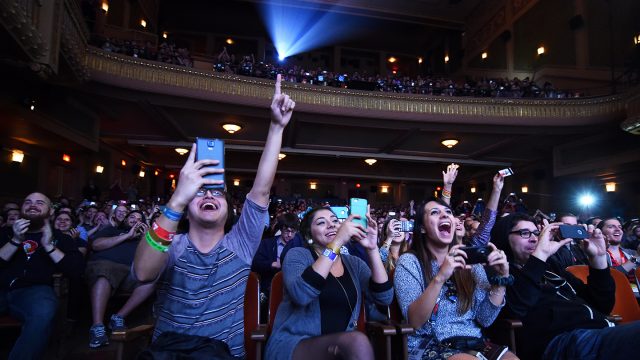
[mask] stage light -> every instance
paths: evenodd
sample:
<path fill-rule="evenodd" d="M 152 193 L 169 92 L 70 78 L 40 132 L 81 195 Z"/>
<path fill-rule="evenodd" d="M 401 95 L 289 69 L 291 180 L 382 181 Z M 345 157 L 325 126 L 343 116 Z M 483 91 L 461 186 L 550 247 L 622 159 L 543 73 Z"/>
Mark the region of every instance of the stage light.
<path fill-rule="evenodd" d="M 96 173 L 101 174 L 103 173 L 104 169 L 104 167 L 100 165 L 97 165 L 95 171 Z"/>
<path fill-rule="evenodd" d="M 13 162 L 22 163 L 24 159 L 24 154 L 22 151 L 18 150 L 13 150 L 12 152 L 11 161 Z"/>
<path fill-rule="evenodd" d="M 589 207 L 595 204 L 596 200 L 594 196 L 592 194 L 586 193 L 581 195 L 580 195 L 578 199 L 579 204 L 584 207 Z"/>

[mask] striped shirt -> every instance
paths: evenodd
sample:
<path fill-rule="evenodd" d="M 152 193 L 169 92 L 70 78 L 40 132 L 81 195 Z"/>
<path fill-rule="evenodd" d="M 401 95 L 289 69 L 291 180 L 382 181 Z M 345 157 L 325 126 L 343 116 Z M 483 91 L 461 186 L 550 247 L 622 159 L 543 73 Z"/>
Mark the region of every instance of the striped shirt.
<path fill-rule="evenodd" d="M 264 226 L 264 215 L 267 211 L 267 207 L 261 207 L 250 200 L 246 199 L 240 219 L 216 247 L 206 254 L 199 252 L 191 242 L 187 234 L 176 235 L 170 248 L 167 266 L 158 282 L 158 299 L 155 310 L 157 318 L 157 322 L 154 333 L 154 340 L 162 333 L 168 331 L 217 339 L 226 342 L 233 356 L 244 357 L 244 294 L 252 260 L 260 242 Z"/>

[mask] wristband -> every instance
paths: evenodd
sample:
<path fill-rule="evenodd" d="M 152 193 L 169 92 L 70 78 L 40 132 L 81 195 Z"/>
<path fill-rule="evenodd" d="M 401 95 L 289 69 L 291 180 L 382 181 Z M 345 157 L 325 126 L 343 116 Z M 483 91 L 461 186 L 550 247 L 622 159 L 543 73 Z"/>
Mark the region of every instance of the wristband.
<path fill-rule="evenodd" d="M 513 285 L 514 281 L 514 279 L 513 275 L 509 274 L 508 276 L 491 276 L 488 280 L 491 285 L 498 286 L 508 286 Z"/>
<path fill-rule="evenodd" d="M 54 252 L 57 248 L 54 246 L 50 251 L 46 251 L 46 254 L 49 255 Z"/>
<path fill-rule="evenodd" d="M 149 228 L 148 233 L 154 241 L 155 242 L 163 246 L 165 246 L 167 247 L 171 245 L 171 240 L 164 239 L 159 236 L 156 232 Z"/>
<path fill-rule="evenodd" d="M 16 242 L 15 243 L 13 239 L 14 238 L 10 239 L 9 243 L 14 246 L 18 247 L 22 247 L 23 246 L 22 243 Z"/>
<path fill-rule="evenodd" d="M 168 242 L 172 241 L 175 234 L 175 232 L 170 232 L 163 228 L 156 222 L 155 221 L 152 225 L 152 229 L 155 234 L 159 238 Z"/>
<path fill-rule="evenodd" d="M 333 251 L 335 250 L 329 248 L 325 248 L 325 249 L 322 254 L 324 256 L 328 257 L 329 259 L 329 260 L 333 261 L 336 259 L 337 255 L 337 253 Z"/>
<path fill-rule="evenodd" d="M 449 191 L 443 188 L 442 191 L 442 197 L 449 198 L 451 197 L 451 191 Z"/>
<path fill-rule="evenodd" d="M 146 240 L 149 246 L 155 250 L 161 252 L 167 252 L 169 248 L 155 241 L 151 236 L 149 231 L 147 231 L 146 234 Z"/>
<path fill-rule="evenodd" d="M 165 217 L 172 221 L 179 222 L 183 214 L 183 212 L 178 212 L 171 209 L 167 206 L 166 205 L 162 212 Z"/>

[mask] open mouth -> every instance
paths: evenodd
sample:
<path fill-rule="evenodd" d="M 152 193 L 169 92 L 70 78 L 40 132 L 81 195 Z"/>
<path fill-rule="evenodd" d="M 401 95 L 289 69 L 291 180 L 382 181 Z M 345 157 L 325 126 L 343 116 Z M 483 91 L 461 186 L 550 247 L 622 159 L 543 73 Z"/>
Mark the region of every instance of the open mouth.
<path fill-rule="evenodd" d="M 450 221 L 444 221 L 438 224 L 438 231 L 441 236 L 449 236 L 451 233 L 452 225 Z"/>
<path fill-rule="evenodd" d="M 335 236 L 337 232 L 335 231 L 331 231 L 333 232 L 329 232 L 325 234 L 325 237 L 330 238 L 335 237 Z"/>
<path fill-rule="evenodd" d="M 218 210 L 218 205 L 212 202 L 203 202 L 200 207 L 201 210 L 206 211 L 214 211 Z"/>

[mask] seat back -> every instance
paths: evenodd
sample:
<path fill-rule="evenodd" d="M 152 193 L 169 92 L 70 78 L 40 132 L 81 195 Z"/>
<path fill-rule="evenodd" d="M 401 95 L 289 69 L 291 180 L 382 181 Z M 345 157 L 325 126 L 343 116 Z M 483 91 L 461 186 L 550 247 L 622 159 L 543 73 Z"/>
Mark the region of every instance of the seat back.
<path fill-rule="evenodd" d="M 259 327 L 260 311 L 260 294 L 259 277 L 254 271 L 249 273 L 244 299 L 244 342 L 246 355 L 246 359 L 256 359 L 256 344 L 251 337 L 252 332 Z"/>
<path fill-rule="evenodd" d="M 270 336 L 273 326 L 277 310 L 283 298 L 283 294 L 284 290 L 283 284 L 282 271 L 276 273 L 272 280 L 270 293 L 269 300 L 269 305 L 268 328 L 267 332 Z"/>
<path fill-rule="evenodd" d="M 615 269 L 610 269 L 610 272 L 614 280 L 616 289 L 615 294 L 615 305 L 611 312 L 611 315 L 618 315 L 622 317 L 621 324 L 630 322 L 640 320 L 640 308 L 630 285 L 628 278 L 621 272 Z M 567 270 L 586 284 L 589 271 L 589 265 L 575 265 L 567 267 Z"/>

